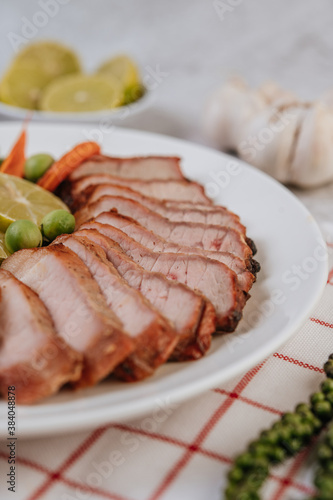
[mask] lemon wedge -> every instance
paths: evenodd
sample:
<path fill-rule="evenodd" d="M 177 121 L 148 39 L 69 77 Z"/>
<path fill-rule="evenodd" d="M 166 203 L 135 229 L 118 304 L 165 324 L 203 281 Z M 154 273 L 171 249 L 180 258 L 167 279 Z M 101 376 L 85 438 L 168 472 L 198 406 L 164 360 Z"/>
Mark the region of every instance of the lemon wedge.
<path fill-rule="evenodd" d="M 36 109 L 39 100 L 41 95 L 42 89 L 49 81 L 43 72 L 37 67 L 20 65 L 18 66 L 14 65 L 6 73 L 0 85 L 0 99 L 7 104 L 28 109 Z"/>
<path fill-rule="evenodd" d="M 144 92 L 144 88 L 141 82 L 139 71 L 137 66 L 131 58 L 125 55 L 119 55 L 102 64 L 97 71 L 97 73 L 108 77 L 115 77 L 120 81 L 123 89 L 124 97 L 124 104 L 128 104 L 135 101 L 142 96 Z"/>
<path fill-rule="evenodd" d="M 57 79 L 46 87 L 41 98 L 40 105 L 40 109 L 44 111 L 61 112 L 87 112 L 96 111 L 114 108 L 122 104 L 123 94 L 120 82 L 115 78 L 106 78 L 100 75 L 70 75 Z"/>
<path fill-rule="evenodd" d="M 32 66 L 40 68 L 50 81 L 60 76 L 68 74 L 77 73 L 81 71 L 81 66 L 78 57 L 72 50 L 65 46 L 56 42 L 48 41 L 42 41 L 26 46 L 15 58 L 13 64 L 16 65 Z"/>
<path fill-rule="evenodd" d="M 4 233 L 10 224 L 16 220 L 25 219 L 30 220 L 39 226 L 44 216 L 50 212 L 57 209 L 64 209 L 69 211 L 68 207 L 56 196 L 40 187 L 30 182 L 14 176 L 0 173 L 0 232 Z M 0 253 L 4 246 L 3 239 L 0 238 Z"/>
<path fill-rule="evenodd" d="M 4 240 L 5 240 L 5 235 L 4 233 L 0 233 L 0 263 L 10 255 L 9 251 L 6 248 Z"/>
<path fill-rule="evenodd" d="M 0 99 L 4 102 L 10 105 L 17 106 L 29 109 L 36 109 L 43 89 L 46 85 L 59 76 L 80 72 L 80 64 L 75 54 L 68 48 L 53 42 L 40 42 L 38 43 L 29 45 L 18 54 L 5 74 L 0 84 Z"/>

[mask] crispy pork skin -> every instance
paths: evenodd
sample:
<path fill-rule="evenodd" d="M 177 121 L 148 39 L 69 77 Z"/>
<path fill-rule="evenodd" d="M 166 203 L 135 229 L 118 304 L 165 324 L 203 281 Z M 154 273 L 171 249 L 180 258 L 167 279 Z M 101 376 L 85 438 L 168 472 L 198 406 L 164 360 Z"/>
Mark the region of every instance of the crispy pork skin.
<path fill-rule="evenodd" d="M 126 186 L 146 196 L 163 200 L 178 201 L 212 205 L 211 201 L 206 195 L 203 187 L 198 183 L 185 180 L 171 180 L 167 181 L 155 180 L 147 181 L 126 179 L 118 177 L 109 176 L 105 174 L 84 176 L 72 183 L 67 182 L 63 187 L 64 194 L 64 198 L 73 205 L 73 202 L 77 202 L 78 206 L 84 204 L 91 193 L 92 187 L 101 184 L 109 184 L 121 186 Z"/>
<path fill-rule="evenodd" d="M 82 236 L 89 239 L 104 250 L 109 260 L 130 286 L 137 290 L 164 316 L 172 323 L 178 335 L 178 341 L 170 359 L 179 361 L 197 359 L 205 353 L 211 344 L 211 337 L 216 328 L 216 316 L 215 311 L 211 303 L 205 299 L 202 295 L 191 290 L 185 285 L 166 279 L 164 275 L 156 272 L 148 272 L 126 255 L 118 244 L 95 229 L 83 229 L 76 232 L 75 235 Z"/>
<path fill-rule="evenodd" d="M 218 329 L 225 331 L 233 331 L 241 318 L 246 299 L 244 293 L 239 286 L 236 274 L 225 265 L 217 261 L 207 259 L 197 255 L 162 253 L 153 252 L 141 245 L 118 229 L 106 224 L 89 223 L 82 226 L 82 228 L 93 228 L 117 242 L 126 254 L 146 270 L 160 272 L 169 279 L 178 281 L 188 286 L 193 290 L 198 290 L 206 296 L 212 303 L 216 311 Z"/>
<path fill-rule="evenodd" d="M 175 222 L 196 222 L 208 225 L 218 225 L 233 228 L 245 235 L 247 229 L 241 224 L 238 216 L 223 207 L 216 207 L 215 210 L 201 210 L 192 204 L 192 207 L 181 208 L 176 205 L 172 206 L 168 206 L 165 202 L 149 197 L 143 195 L 129 188 L 122 186 L 114 186 L 109 183 L 104 185 L 97 185 L 87 200 L 87 204 L 95 202 L 104 196 L 113 196 L 122 197 L 136 201 L 142 205 L 168 219 Z"/>
<path fill-rule="evenodd" d="M 34 403 L 57 392 L 65 383 L 77 381 L 81 377 L 82 363 L 82 355 L 75 351 L 57 335 L 51 318 L 44 304 L 30 288 L 18 280 L 8 271 L 0 269 L 0 377 L 0 392 L 7 398 L 8 386 L 15 386 L 16 401 L 20 404 L 29 404 Z"/>
<path fill-rule="evenodd" d="M 87 160 L 70 175 L 70 180 L 74 180 L 83 176 L 99 174 L 107 174 L 123 178 L 147 180 L 156 179 L 166 180 L 177 179 L 185 179 L 180 168 L 180 157 L 174 157 L 158 156 L 123 158 L 111 157 L 100 155 L 96 155 Z"/>
<path fill-rule="evenodd" d="M 114 212 L 105 212 L 95 218 L 94 221 L 104 224 L 108 224 L 118 228 L 136 241 L 154 252 L 168 252 L 173 253 L 196 254 L 209 259 L 217 260 L 226 265 L 237 274 L 238 280 L 243 290 L 247 292 L 250 290 L 256 277 L 248 270 L 244 260 L 228 252 L 219 252 L 209 251 L 168 242 L 159 236 L 143 227 L 133 219 L 126 217 Z"/>
<path fill-rule="evenodd" d="M 247 263 L 252 257 L 252 252 L 245 239 L 244 235 L 233 229 L 221 226 L 207 225 L 196 223 L 173 222 L 152 211 L 135 201 L 121 197 L 111 196 L 104 196 L 94 203 L 90 204 L 78 211 L 75 215 L 77 227 L 105 212 L 114 210 L 121 214 L 135 219 L 139 224 L 170 242 L 211 251 L 223 251 L 232 253 L 244 260 Z"/>
<path fill-rule="evenodd" d="M 107 260 L 105 252 L 101 247 L 87 238 L 76 234 L 59 236 L 53 244 L 61 243 L 76 253 L 88 268 L 104 295 L 109 306 L 123 324 L 125 330 L 133 340 L 136 346 L 134 352 L 116 368 L 114 374 L 125 381 L 136 381 L 151 375 L 159 365 L 168 360 L 178 341 L 178 336 L 172 325 L 145 299 L 141 293 L 130 286 L 119 274 L 111 262 Z"/>
<path fill-rule="evenodd" d="M 92 385 L 104 378 L 134 350 L 134 343 L 125 333 L 119 320 L 107 305 L 104 297 L 88 269 L 74 252 L 60 245 L 36 249 L 22 250 L 17 252 L 4 261 L 3 267 L 36 292 L 47 307 L 53 320 L 57 333 L 74 349 L 85 356 L 82 376 L 75 384 L 77 388 Z"/>

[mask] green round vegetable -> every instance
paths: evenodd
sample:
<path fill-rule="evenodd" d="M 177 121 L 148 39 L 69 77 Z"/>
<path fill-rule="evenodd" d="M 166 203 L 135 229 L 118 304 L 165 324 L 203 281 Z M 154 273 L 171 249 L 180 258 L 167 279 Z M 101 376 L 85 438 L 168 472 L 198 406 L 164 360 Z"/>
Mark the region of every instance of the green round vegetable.
<path fill-rule="evenodd" d="M 36 224 L 29 220 L 17 220 L 11 224 L 7 229 L 5 235 L 5 244 L 9 252 L 13 253 L 21 249 L 27 248 L 31 248 L 40 247 L 43 241 L 41 232 Z"/>
<path fill-rule="evenodd" d="M 58 236 L 62 234 L 70 234 L 74 232 L 75 226 L 75 220 L 74 216 L 65 210 L 53 210 L 43 218 L 41 226 L 43 235 L 47 240 L 51 242 Z"/>
<path fill-rule="evenodd" d="M 51 166 L 54 162 L 53 157 L 48 154 L 36 154 L 27 159 L 25 166 L 24 174 L 26 179 L 32 182 L 37 182 L 45 173 Z"/>

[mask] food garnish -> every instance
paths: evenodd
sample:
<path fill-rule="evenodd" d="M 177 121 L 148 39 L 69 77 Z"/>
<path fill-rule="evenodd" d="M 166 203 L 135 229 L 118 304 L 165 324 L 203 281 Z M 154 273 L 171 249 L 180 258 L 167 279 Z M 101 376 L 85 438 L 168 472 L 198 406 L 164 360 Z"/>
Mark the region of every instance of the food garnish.
<path fill-rule="evenodd" d="M 74 232 L 75 226 L 75 220 L 74 216 L 67 211 L 59 209 L 51 212 L 44 217 L 42 221 L 41 227 L 42 233 L 44 237 L 47 241 L 51 242 L 58 236 L 65 234 L 70 234 Z"/>
<path fill-rule="evenodd" d="M 36 182 L 42 177 L 55 161 L 51 155 L 44 153 L 39 153 L 41 154 L 36 154 L 28 158 L 25 163 L 24 172 L 24 178 L 31 182 Z"/>
<path fill-rule="evenodd" d="M 322 431 L 333 416 L 333 355 L 330 355 L 329 360 L 325 363 L 324 368 L 327 378 L 321 385 L 321 391 L 314 393 L 310 398 L 310 402 L 297 404 L 294 413 L 286 413 L 269 429 L 261 432 L 260 437 L 249 445 L 248 450 L 237 457 L 228 475 L 228 484 L 225 494 L 226 500 L 260 500 L 259 491 L 269 474 L 269 470 L 272 466 L 282 463 L 288 458 L 294 456 L 302 449 L 311 442 L 314 437 Z M 333 498 L 333 483 L 332 479 L 333 463 L 333 427 L 331 426 L 323 444 L 318 448 L 318 456 L 320 463 L 320 467 L 316 475 L 315 483 L 319 491 L 313 500 L 324 500 Z"/>
<path fill-rule="evenodd" d="M 105 77 L 101 75 L 72 75 L 59 78 L 49 85 L 44 92 L 39 104 L 39 109 L 43 111 L 54 112 L 66 112 L 70 113 L 81 112 L 91 112 L 111 109 L 120 106 L 123 102 L 123 90 L 119 80 L 113 77 Z"/>
<path fill-rule="evenodd" d="M 9 154 L 4 160 L 1 165 L 0 170 L 1 173 L 9 174 L 15 176 L 20 177 L 24 177 L 25 158 L 26 136 L 26 132 L 25 128 L 24 128 Z"/>
<path fill-rule="evenodd" d="M 84 161 L 90 157 L 100 152 L 100 146 L 95 142 L 84 142 L 79 144 L 52 165 L 50 169 L 45 174 L 38 182 L 38 185 L 46 190 L 53 191 Z"/>
<path fill-rule="evenodd" d="M 17 220 L 10 225 L 7 229 L 5 235 L 5 244 L 7 249 L 11 254 L 15 252 L 24 248 L 34 248 L 42 246 L 43 238 L 40 230 L 36 224 L 29 220 Z"/>
<path fill-rule="evenodd" d="M 12 64 L 4 76 L 1 82 L 0 93 L 0 97 L 2 101 L 10 105 L 17 106 L 29 109 L 37 109 L 39 101 L 44 89 L 49 83 L 62 76 L 74 73 L 79 73 L 81 70 L 80 64 L 76 55 L 72 50 L 56 42 L 46 41 L 42 41 L 28 46 L 17 55 Z"/>

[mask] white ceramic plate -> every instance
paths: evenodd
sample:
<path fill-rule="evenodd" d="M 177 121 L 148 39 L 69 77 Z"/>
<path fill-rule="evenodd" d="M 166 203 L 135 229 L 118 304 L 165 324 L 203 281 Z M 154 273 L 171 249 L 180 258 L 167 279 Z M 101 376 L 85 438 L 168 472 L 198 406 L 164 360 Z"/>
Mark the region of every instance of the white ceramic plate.
<path fill-rule="evenodd" d="M 120 125 L 123 120 L 129 116 L 133 116 L 142 112 L 149 107 L 152 101 L 152 93 L 147 90 L 144 96 L 137 101 L 131 104 L 110 110 L 105 110 L 96 112 L 78 113 L 72 113 L 36 111 L 30 112 L 30 110 L 10 105 L 0 102 L 0 116 L 12 119 L 24 121 L 26 117 L 31 115 L 32 121 L 77 123 L 80 122 L 90 122 L 94 123 L 99 122 L 103 123 L 104 128 L 113 124 Z"/>
<path fill-rule="evenodd" d="M 170 363 L 160 368 L 154 376 L 143 382 L 132 384 L 111 381 L 100 384 L 96 387 L 75 393 L 65 391 L 34 406 L 19 406 L 17 414 L 18 430 L 21 437 L 36 435 L 48 435 L 82 430 L 112 421 L 126 420 L 157 410 L 163 404 L 171 405 L 176 402 L 184 400 L 225 381 L 258 363 L 284 343 L 303 323 L 320 297 L 327 278 L 327 256 L 325 244 L 315 221 L 303 205 L 286 189 L 263 173 L 226 155 L 176 139 L 128 130 L 115 130 L 103 136 L 103 152 L 112 155 L 144 155 L 151 154 L 180 155 L 183 159 L 183 168 L 187 176 L 204 184 L 217 203 L 226 205 L 241 216 L 242 220 L 258 247 L 257 258 L 263 267 L 251 292 L 252 297 L 245 308 L 244 317 L 236 333 L 215 338 L 208 354 L 200 361 L 185 363 Z M 85 139 L 85 127 L 74 126 L 30 124 L 29 129 L 29 154 L 44 151 L 59 156 L 76 143 Z M 17 124 L 0 125 L 0 139 L 1 153 L 6 153 L 21 128 Z M 6 436 L 6 403 L 2 400 L 0 407 L 1 437 Z M 293 266 L 301 266 L 306 279 L 302 280 L 293 274 Z"/>

